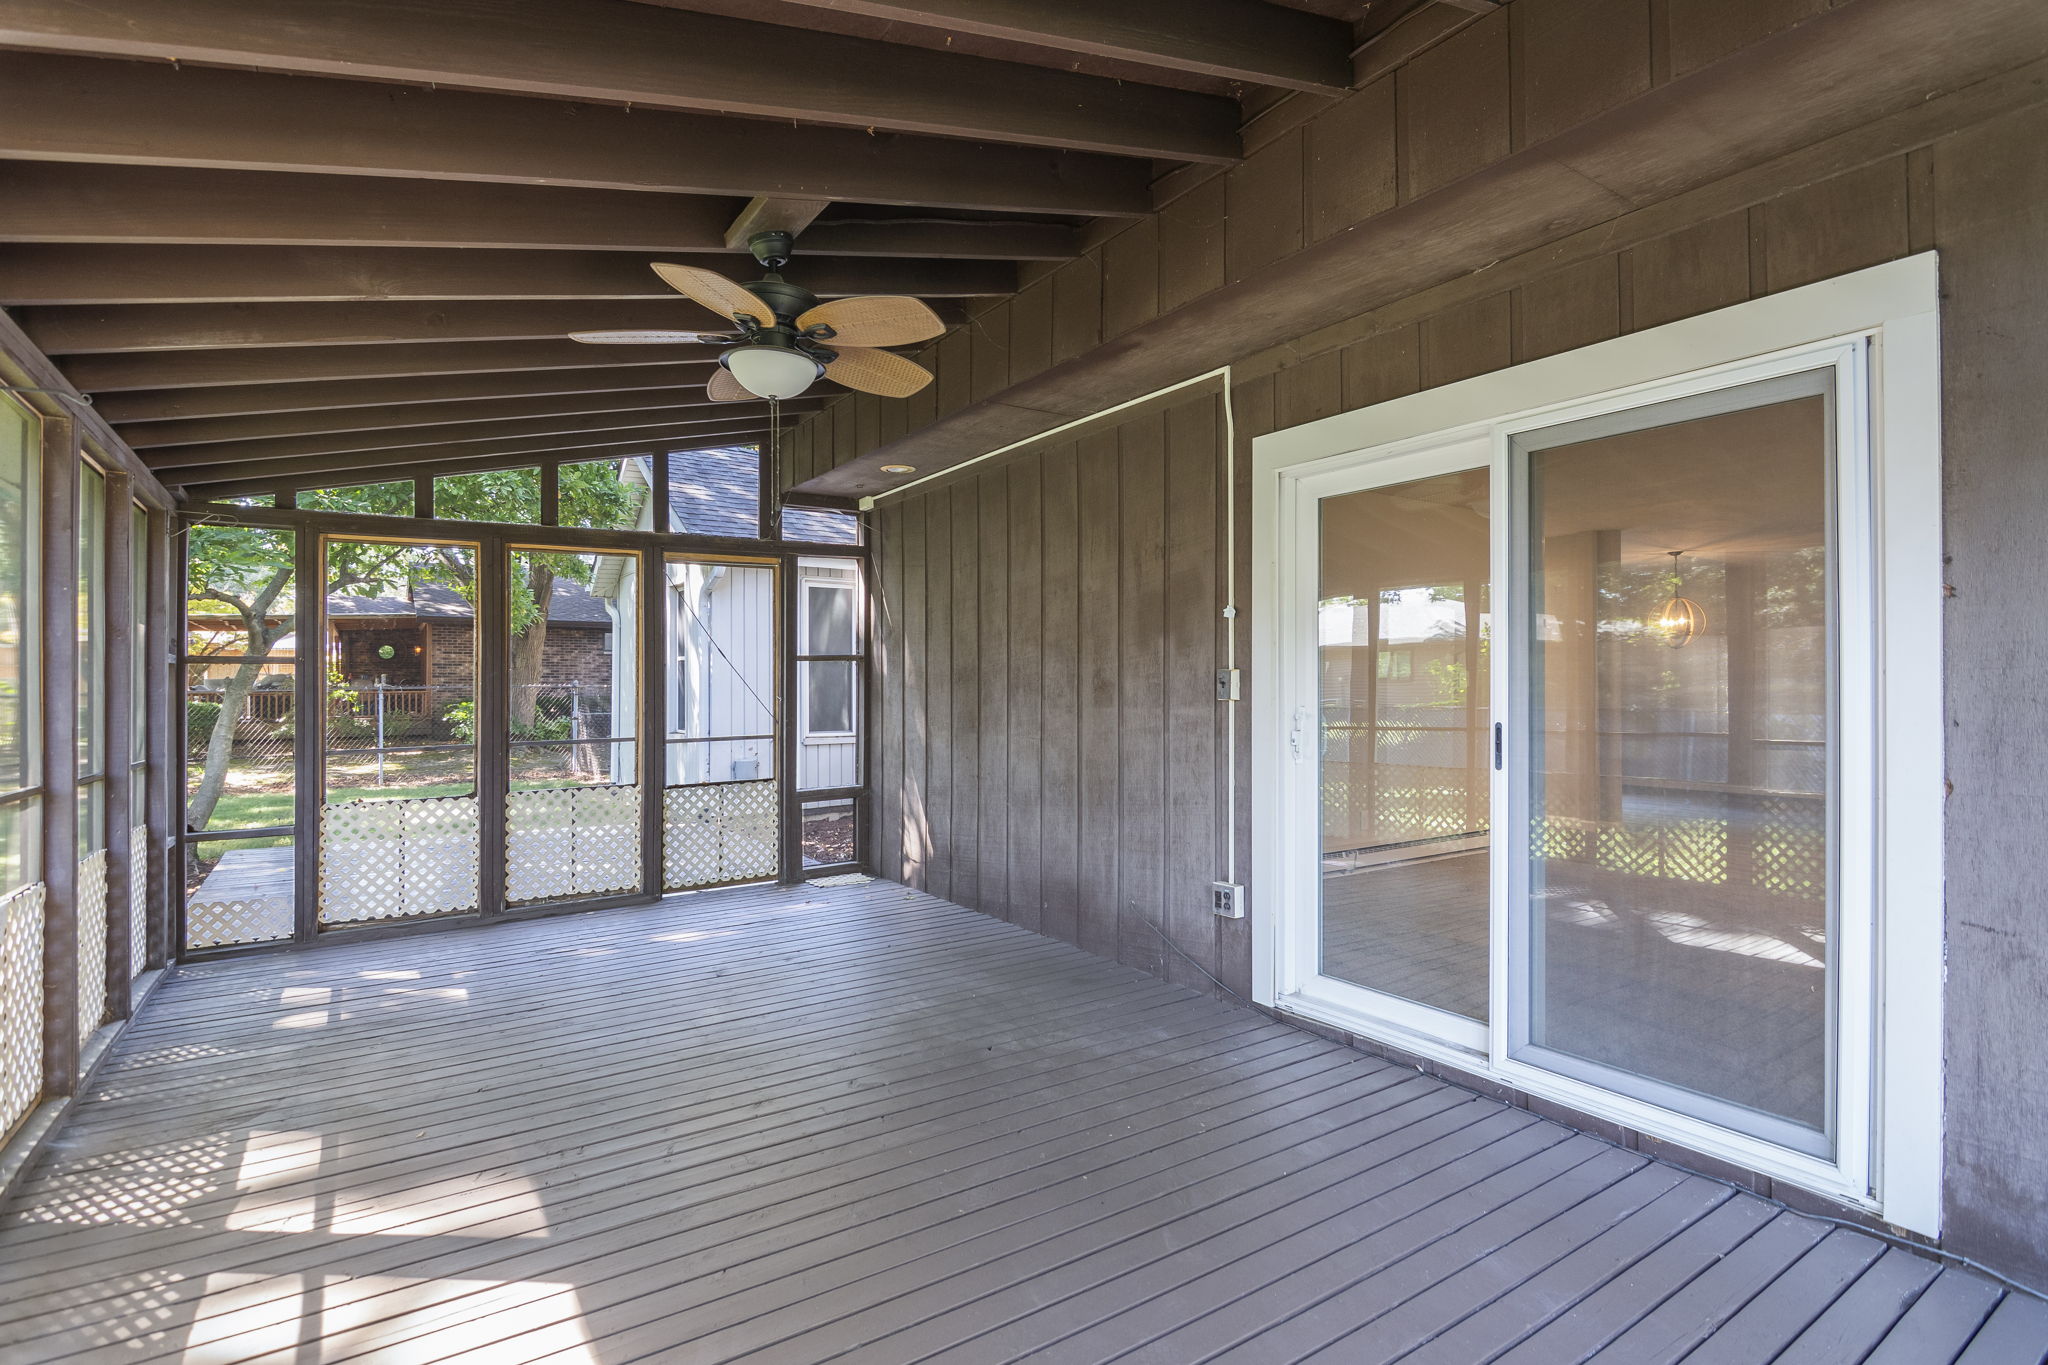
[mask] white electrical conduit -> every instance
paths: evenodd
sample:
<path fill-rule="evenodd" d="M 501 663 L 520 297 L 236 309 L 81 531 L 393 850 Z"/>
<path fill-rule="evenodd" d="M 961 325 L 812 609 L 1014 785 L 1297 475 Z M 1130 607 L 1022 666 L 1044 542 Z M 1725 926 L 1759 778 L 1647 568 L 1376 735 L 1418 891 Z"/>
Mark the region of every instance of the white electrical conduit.
<path fill-rule="evenodd" d="M 1043 444 L 1066 432 L 1101 421 L 1123 411 L 1175 392 L 1220 380 L 1223 406 L 1226 591 L 1222 610 L 1226 639 L 1226 663 L 1234 684 L 1238 665 L 1236 626 L 1236 501 L 1235 468 L 1236 438 L 1232 389 L 1232 367 L 1227 365 L 1169 385 L 1051 429 L 1008 444 L 917 479 L 883 494 L 860 498 L 861 511 L 871 510 L 884 499 L 896 499 L 927 483 L 951 477 L 963 469 L 1030 446 Z M 1237 883 L 1238 781 L 1236 704 L 1238 699 L 1232 695 L 1226 728 L 1227 804 L 1225 882 Z"/>

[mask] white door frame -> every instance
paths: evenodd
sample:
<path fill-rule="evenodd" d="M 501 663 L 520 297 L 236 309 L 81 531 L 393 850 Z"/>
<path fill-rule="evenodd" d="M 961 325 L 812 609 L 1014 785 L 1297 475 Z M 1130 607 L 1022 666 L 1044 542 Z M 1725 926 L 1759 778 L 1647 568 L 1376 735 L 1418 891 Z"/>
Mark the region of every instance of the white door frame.
<path fill-rule="evenodd" d="M 1939 1235 L 1941 1118 L 1942 775 L 1939 365 L 1937 263 L 1932 252 L 1255 439 L 1253 444 L 1253 673 L 1274 683 L 1253 692 L 1253 991 L 1258 1002 L 1382 1041 L 1862 1207 L 1924 1234 Z M 1449 1015 L 1354 988 L 1329 990 L 1302 941 L 1316 894 L 1318 812 L 1292 746 L 1314 746 L 1313 724 L 1295 712 L 1296 699 L 1313 698 L 1313 613 L 1300 610 L 1301 591 L 1315 592 L 1315 500 L 1330 493 L 1490 462 L 1472 452 L 1490 447 L 1496 522 L 1508 522 L 1507 443 L 1516 432 L 1824 364 L 1837 366 L 1837 432 L 1846 478 L 1837 499 L 1842 657 L 1867 664 L 1843 669 L 1839 789 L 1867 818 L 1845 825 L 1839 865 L 1843 932 L 1833 950 L 1841 988 L 1836 1155 L 1827 1160 L 1547 1072 L 1510 1057 L 1504 1001 L 1510 1000 L 1505 869 L 1520 840 L 1495 839 L 1492 1022 L 1478 1033 L 1443 1027 Z M 1493 650 L 1495 719 L 1516 715 L 1508 650 Z M 1494 829 L 1513 830 L 1519 787 L 1513 767 L 1495 781 Z M 1495 535 L 1496 615 L 1506 608 L 1506 532 Z"/>

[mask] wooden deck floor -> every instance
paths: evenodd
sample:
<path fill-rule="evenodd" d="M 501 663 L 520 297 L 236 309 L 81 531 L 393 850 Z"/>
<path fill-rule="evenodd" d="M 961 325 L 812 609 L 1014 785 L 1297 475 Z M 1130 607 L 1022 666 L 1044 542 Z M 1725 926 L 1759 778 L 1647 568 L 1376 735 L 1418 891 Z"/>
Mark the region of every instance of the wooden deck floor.
<path fill-rule="evenodd" d="M 0 1360 L 386 1362 L 521 1365 L 640 1361 L 1140 1361 L 1693 1362 L 2039 1363 L 2048 1344 L 2043 1303 L 1492 1102 L 892 884 L 845 887 L 712 893 L 643 908 L 198 965 L 163 986 L 0 1226 Z"/>

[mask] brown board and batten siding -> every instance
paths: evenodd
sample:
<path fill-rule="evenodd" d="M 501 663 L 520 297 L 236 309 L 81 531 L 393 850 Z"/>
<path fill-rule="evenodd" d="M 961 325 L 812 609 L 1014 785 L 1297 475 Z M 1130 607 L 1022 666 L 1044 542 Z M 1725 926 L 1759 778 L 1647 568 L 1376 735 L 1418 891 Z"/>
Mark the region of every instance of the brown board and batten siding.
<path fill-rule="evenodd" d="M 1229 556 L 1246 591 L 1249 440 L 1256 435 L 1727 306 L 1931 248 L 1942 253 L 1949 745 L 1946 1245 L 2036 1284 L 2048 1283 L 2048 1057 L 2032 1044 L 2048 982 L 2038 844 L 2048 722 L 2024 678 L 2048 670 L 2048 629 L 2034 603 L 2048 567 L 2039 509 L 2048 506 L 2048 393 L 2039 382 L 2048 323 L 2048 71 L 2025 68 L 1651 204 L 1618 206 L 1613 223 L 1564 235 L 1287 342 L 1236 357 L 1238 542 L 1224 539 L 1219 404 L 1208 394 L 1060 437 L 877 507 L 879 668 L 902 684 L 885 708 L 875 746 L 877 870 L 1146 970 L 1249 993 L 1250 947 L 1246 926 L 1207 915 L 1207 883 L 1224 869 L 1224 721 L 1208 693 L 1223 658 L 1222 577 Z M 1107 358 L 1147 308 L 1170 309 L 1298 240 L 1260 217 L 1276 201 L 1321 228 L 1458 174 L 1605 99 L 1714 61 L 1811 3 L 1696 5 L 1656 4 L 1641 71 L 1605 93 L 1528 84 L 1534 44 L 1579 42 L 1580 27 L 1538 32 L 1558 8 L 1521 3 L 1498 71 L 1513 98 L 1470 95 L 1439 116 L 1430 100 L 1400 101 L 1396 131 L 1415 157 L 1397 186 L 1328 187 L 1319 168 L 1339 160 L 1308 125 L 1301 161 L 1311 185 L 1242 166 L 1179 197 L 1135 241 L 1062 268 L 981 317 L 1010 347 L 1010 383 L 1091 350 Z M 956 382 L 923 409 L 883 403 L 872 430 L 914 432 L 979 385 Z M 1378 115 L 1340 109 L 1356 136 L 1369 136 Z M 869 448 L 835 441 L 821 471 Z M 829 429 L 830 414 L 798 431 L 799 444 Z M 1240 862 L 1250 856 L 1239 799 Z M 1620 40 L 1594 29 L 1603 53 Z"/>
<path fill-rule="evenodd" d="M 1223 718 L 1213 700 L 1213 671 L 1221 664 L 1221 572 L 1217 557 L 1220 479 L 1219 402 L 1212 392 L 877 511 L 877 672 L 892 682 L 875 739 L 875 863 L 884 874 L 1172 979 L 1198 984 L 1220 967 L 1217 922 L 1206 907 L 1220 827 L 1219 772 Z"/>

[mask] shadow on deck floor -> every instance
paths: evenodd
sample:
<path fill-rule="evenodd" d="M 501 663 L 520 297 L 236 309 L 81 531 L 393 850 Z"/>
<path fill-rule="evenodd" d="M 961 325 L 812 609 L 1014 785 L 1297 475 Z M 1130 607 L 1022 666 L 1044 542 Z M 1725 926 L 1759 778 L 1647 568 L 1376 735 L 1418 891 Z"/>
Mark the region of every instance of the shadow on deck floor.
<path fill-rule="evenodd" d="M 914 1361 L 1476 1361 L 2038 1363 L 2048 1348 L 2048 1306 L 1951 1269 L 927 896 L 878 883 L 706 893 L 639 908 L 191 965 L 160 989 L 0 1223 L 0 1360 L 613 1364 L 628 1361 Z"/>

